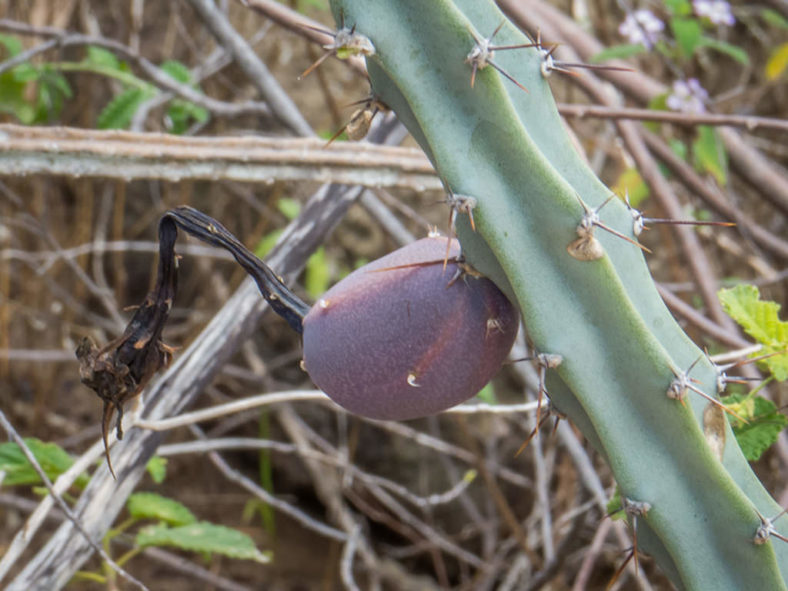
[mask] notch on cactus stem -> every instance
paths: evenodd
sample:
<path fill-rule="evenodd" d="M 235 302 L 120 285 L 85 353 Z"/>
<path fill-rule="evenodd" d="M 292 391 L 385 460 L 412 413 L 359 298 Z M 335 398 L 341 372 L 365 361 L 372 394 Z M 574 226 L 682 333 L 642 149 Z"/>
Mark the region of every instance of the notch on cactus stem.
<path fill-rule="evenodd" d="M 448 224 L 448 234 L 449 240 L 447 243 L 447 248 L 444 263 L 444 270 L 448 261 L 450 240 L 455 236 L 455 224 L 458 213 L 464 214 L 468 216 L 471 228 L 475 233 L 476 229 L 473 213 L 474 208 L 477 206 L 477 200 L 473 197 L 465 195 L 455 194 L 444 180 L 440 179 L 446 191 L 446 197 L 443 202 L 448 204 L 450 208 Z"/>
<path fill-rule="evenodd" d="M 552 401 L 548 401 L 547 409 L 543 416 L 535 425 L 523 443 L 514 454 L 514 458 L 518 456 L 527 448 L 530 443 L 539 432 L 542 426 L 549 420 L 550 416 L 555 416 L 555 421 L 550 434 L 554 435 L 557 430 L 559 424 L 562 419 L 568 418 L 556 408 Z"/>
<path fill-rule="evenodd" d="M 568 75 L 575 76 L 580 75 L 569 68 L 579 68 L 593 70 L 601 70 L 630 72 L 634 71 L 633 69 L 619 66 L 610 66 L 559 61 L 554 59 L 553 54 L 559 46 L 558 44 L 552 44 L 549 49 L 545 48 L 542 43 L 541 36 L 541 31 L 537 29 L 536 41 L 531 38 L 532 43 L 521 47 L 535 47 L 542 57 L 541 70 L 542 75 L 546 78 L 550 76 L 554 71 Z"/>
<path fill-rule="evenodd" d="M 718 393 L 722 393 L 726 388 L 728 383 L 734 383 L 745 384 L 751 382 L 757 382 L 763 380 L 758 377 L 736 376 L 728 376 L 727 371 L 733 368 L 757 362 L 775 356 L 782 355 L 788 353 L 788 349 L 780 351 L 777 351 L 750 358 L 743 359 L 733 363 L 722 365 L 712 364 L 715 368 L 717 372 L 717 380 L 716 384 Z"/>
<path fill-rule="evenodd" d="M 692 225 L 693 226 L 707 226 L 730 227 L 736 226 L 735 222 L 708 221 L 694 220 L 682 220 L 663 218 L 649 218 L 644 216 L 642 212 L 633 207 L 630 203 L 628 193 L 625 194 L 625 201 L 626 205 L 629 210 L 633 220 L 633 234 L 637 237 L 645 230 L 649 229 L 647 224 Z"/>
<path fill-rule="evenodd" d="M 491 66 L 525 92 L 529 94 L 529 91 L 504 69 L 493 61 L 494 53 L 497 50 L 507 50 L 531 47 L 531 44 L 527 44 L 504 46 L 494 46 L 490 43 L 503 26 L 505 21 L 502 21 L 488 38 L 479 38 L 473 30 L 469 28 L 469 31 L 473 37 L 475 45 L 466 57 L 465 62 L 471 64 L 472 70 L 470 83 L 472 88 L 474 88 L 477 71 L 485 68 Z"/>
<path fill-rule="evenodd" d="M 354 56 L 367 56 L 374 55 L 375 51 L 374 46 L 369 38 L 355 31 L 356 25 L 350 28 L 344 27 L 344 17 L 340 29 L 336 32 L 326 29 L 309 25 L 303 25 L 305 28 L 319 32 L 327 35 L 333 37 L 332 42 L 322 46 L 327 51 L 305 70 L 298 78 L 300 80 L 307 76 L 324 62 L 329 57 L 333 55 L 340 59 L 347 59 Z"/>
<path fill-rule="evenodd" d="M 547 369 L 555 369 L 559 367 L 563 361 L 563 356 L 556 354 L 551 354 L 541 353 L 533 356 L 518 359 L 511 362 L 530 361 L 534 361 L 538 369 L 538 382 L 537 405 L 535 423 L 535 428 L 524 443 L 518 450 L 515 455 L 516 456 L 521 453 L 539 431 L 540 426 L 544 422 L 541 418 L 541 409 L 544 397 L 547 393 L 546 386 L 546 373 Z M 551 411 L 551 407 L 548 407 L 545 420 Z M 559 419 L 563 417 L 560 413 L 556 413 Z M 555 427 L 557 429 L 557 420 Z"/>
<path fill-rule="evenodd" d="M 674 368 L 671 368 L 674 374 L 675 378 L 671 383 L 666 393 L 669 398 L 679 400 L 684 406 L 687 391 L 690 390 L 700 395 L 710 402 L 736 418 L 745 424 L 749 423 L 746 419 L 713 397 L 707 394 L 693 384 L 699 382 L 688 375 L 704 355 L 700 355 L 689 367 L 686 372 L 678 371 Z"/>
<path fill-rule="evenodd" d="M 580 197 L 576 195 L 578 201 L 584 210 L 584 214 L 576 230 L 578 238 L 567 246 L 567 250 L 571 256 L 582 261 L 589 261 L 596 260 L 604 256 L 604 249 L 594 235 L 594 226 L 598 227 L 605 231 L 634 245 L 648 253 L 652 253 L 649 249 L 638 242 L 615 230 L 601 221 L 599 213 L 616 195 L 611 195 L 600 205 L 595 209 L 590 209 Z"/>
<path fill-rule="evenodd" d="M 761 545 L 766 543 L 773 536 L 782 541 L 788 543 L 788 538 L 779 533 L 774 526 L 773 523 L 788 511 L 788 509 L 784 509 L 772 519 L 765 518 L 756 508 L 756 512 L 761 522 L 753 538 L 753 543 L 757 545 Z"/>
<path fill-rule="evenodd" d="M 329 138 L 323 148 L 327 147 L 335 141 L 343 132 L 347 132 L 347 137 L 352 141 L 359 141 L 365 138 L 368 133 L 375 116 L 380 112 L 385 112 L 389 110 L 388 106 L 373 96 L 354 102 L 347 106 L 363 105 L 361 108 L 354 111 L 348 122 Z"/>

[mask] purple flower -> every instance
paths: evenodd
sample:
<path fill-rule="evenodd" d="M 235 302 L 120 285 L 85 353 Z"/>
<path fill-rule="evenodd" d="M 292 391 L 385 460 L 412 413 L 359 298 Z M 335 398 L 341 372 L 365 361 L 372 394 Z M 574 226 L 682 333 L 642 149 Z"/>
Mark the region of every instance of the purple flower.
<path fill-rule="evenodd" d="M 722 25 L 733 26 L 735 23 L 735 19 L 732 13 L 729 2 L 722 0 L 692 0 L 693 8 L 696 15 L 700 17 L 707 17 L 714 25 Z"/>
<path fill-rule="evenodd" d="M 627 38 L 630 43 L 635 44 L 641 44 L 651 48 L 660 37 L 664 27 L 664 23 L 659 19 L 649 10 L 641 9 L 627 15 L 625 21 L 619 26 L 618 31 L 621 35 Z"/>
<path fill-rule="evenodd" d="M 672 92 L 667 98 L 666 103 L 668 107 L 673 110 L 691 113 L 701 113 L 705 111 L 705 102 L 708 98 L 708 93 L 700 84 L 697 79 L 691 78 L 686 81 L 678 80 L 673 83 Z"/>

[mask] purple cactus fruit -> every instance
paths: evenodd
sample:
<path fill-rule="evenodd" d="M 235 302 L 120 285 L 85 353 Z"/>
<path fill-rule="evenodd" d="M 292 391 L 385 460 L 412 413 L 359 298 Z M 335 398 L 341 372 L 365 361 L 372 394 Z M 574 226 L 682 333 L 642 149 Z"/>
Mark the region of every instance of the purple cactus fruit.
<path fill-rule="evenodd" d="M 431 237 L 417 241 L 356 270 L 329 290 L 310 310 L 303 322 L 304 366 L 316 385 L 337 403 L 352 413 L 376 419 L 405 420 L 434 414 L 461 403 L 476 394 L 497 372 L 512 346 L 518 327 L 518 312 L 491 280 L 467 274 L 457 276 L 461 271 L 455 259 L 459 253 L 459 243 L 452 239 L 448 267 L 442 267 L 447 245 L 446 237 Z"/>

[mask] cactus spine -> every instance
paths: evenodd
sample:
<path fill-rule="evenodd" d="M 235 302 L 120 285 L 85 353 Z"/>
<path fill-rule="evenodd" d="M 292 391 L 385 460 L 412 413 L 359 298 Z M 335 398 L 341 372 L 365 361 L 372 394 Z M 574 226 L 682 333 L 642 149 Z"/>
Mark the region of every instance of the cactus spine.
<path fill-rule="evenodd" d="M 599 207 L 611 194 L 576 153 L 564 131 L 546 79 L 551 67 L 538 48 L 494 52 L 494 68 L 466 62 L 470 52 L 504 22 L 494 41 L 501 46 L 530 43 L 489 0 L 332 0 L 335 19 L 370 39 L 376 51 L 366 59 L 375 96 L 396 111 L 454 192 L 475 198 L 473 232 L 467 216 L 457 216 L 457 230 L 469 261 L 499 284 L 519 306 L 530 339 L 541 352 L 560 355 L 564 361 L 548 374 L 548 389 L 555 405 L 572 419 L 609 462 L 624 497 L 649 509 L 638 517 L 638 546 L 653 555 L 678 587 L 692 589 L 785 589 L 788 578 L 788 546 L 776 540 L 755 544 L 762 516 L 773 517 L 781 512 L 751 470 L 735 442 L 726 420 L 716 439 L 727 438 L 721 460 L 704 435 L 704 410 L 707 429 L 713 426 L 707 400 L 683 387 L 687 370 L 703 355 L 676 323 L 658 295 L 640 249 L 595 227 L 593 221 L 581 226 L 585 213 Z M 634 240 L 631 212 L 616 198 L 597 214 L 605 224 Z M 703 357 L 690 372 L 708 396 L 715 396 L 716 368 Z M 578 239 L 601 256 L 577 256 Z M 528 89 L 527 93 L 507 79 L 501 68 Z"/>

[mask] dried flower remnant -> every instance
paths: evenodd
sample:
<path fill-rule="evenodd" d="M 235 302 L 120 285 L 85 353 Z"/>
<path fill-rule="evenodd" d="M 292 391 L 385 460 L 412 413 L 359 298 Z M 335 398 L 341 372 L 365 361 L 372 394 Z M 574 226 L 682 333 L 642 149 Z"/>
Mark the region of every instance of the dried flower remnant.
<path fill-rule="evenodd" d="M 705 112 L 705 103 L 708 98 L 708 93 L 700 84 L 698 80 L 694 78 L 686 80 L 678 80 L 673 83 L 672 92 L 667 98 L 666 105 L 672 110 L 690 113 L 701 113 Z"/>
<path fill-rule="evenodd" d="M 618 32 L 632 44 L 643 44 L 650 49 L 661 38 L 664 27 L 664 23 L 649 10 L 641 9 L 628 14 L 625 20 L 618 28 Z"/>
<path fill-rule="evenodd" d="M 724 0 L 693 0 L 693 10 L 698 17 L 707 17 L 714 25 L 720 25 L 733 26 L 736 20 L 732 13 L 730 3 Z"/>
<path fill-rule="evenodd" d="M 75 351 L 80 364 L 80 381 L 95 391 L 104 404 L 102 422 L 102 434 L 108 466 L 114 478 L 115 473 L 110 460 L 108 445 L 108 435 L 113 414 L 117 412 L 116 428 L 118 440 L 123 438 L 122 421 L 124 404 L 139 395 L 154 374 L 171 363 L 173 350 L 162 341 L 162 332 L 170 312 L 177 289 L 177 260 L 174 250 L 176 231 L 171 222 L 163 221 L 159 228 L 160 252 L 157 282 L 154 289 L 137 309 L 123 334 L 100 349 L 86 337 Z"/>

